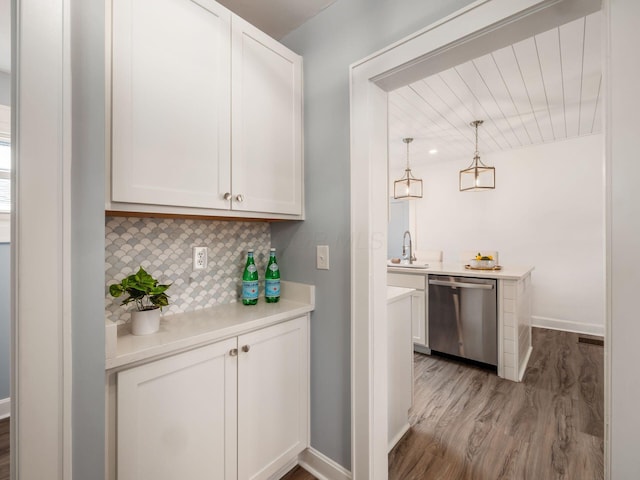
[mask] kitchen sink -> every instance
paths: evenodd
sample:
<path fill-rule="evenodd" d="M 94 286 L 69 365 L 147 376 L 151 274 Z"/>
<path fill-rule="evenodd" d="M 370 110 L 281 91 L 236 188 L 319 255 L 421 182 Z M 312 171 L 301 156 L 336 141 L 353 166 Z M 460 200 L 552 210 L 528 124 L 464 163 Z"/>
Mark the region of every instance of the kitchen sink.
<path fill-rule="evenodd" d="M 420 269 L 425 269 L 429 267 L 429 265 L 425 263 L 415 263 L 411 264 L 405 263 L 393 263 L 389 261 L 388 262 L 388 266 L 390 267 L 399 268 Z"/>

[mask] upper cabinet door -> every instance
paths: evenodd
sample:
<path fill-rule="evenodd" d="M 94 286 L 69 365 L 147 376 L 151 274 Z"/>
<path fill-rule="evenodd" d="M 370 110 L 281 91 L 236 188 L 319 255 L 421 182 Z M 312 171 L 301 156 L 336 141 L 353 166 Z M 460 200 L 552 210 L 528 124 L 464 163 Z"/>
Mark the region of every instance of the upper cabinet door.
<path fill-rule="evenodd" d="M 234 16 L 232 39 L 232 106 L 233 110 L 232 169 L 233 210 L 302 215 L 302 186 L 303 182 L 302 155 L 302 58 L 245 21 Z"/>
<path fill-rule="evenodd" d="M 223 198 L 230 190 L 230 12 L 215 2 L 207 0 L 113 0 L 112 61 L 112 200 L 118 202 L 210 208 L 229 208 L 229 201 Z"/>

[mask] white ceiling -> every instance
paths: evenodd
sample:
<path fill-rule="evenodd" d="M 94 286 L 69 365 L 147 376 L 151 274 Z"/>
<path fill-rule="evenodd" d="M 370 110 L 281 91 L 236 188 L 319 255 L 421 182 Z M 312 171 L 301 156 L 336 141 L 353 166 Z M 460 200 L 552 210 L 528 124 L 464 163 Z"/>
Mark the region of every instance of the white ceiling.
<path fill-rule="evenodd" d="M 10 11 L 10 0 L 0 0 L 0 71 L 7 73 L 9 73 L 11 68 L 11 35 L 10 30 L 11 26 Z"/>
<path fill-rule="evenodd" d="M 292 31 L 337 0 L 219 0 L 220 3 L 273 37 L 279 39 Z M 11 68 L 10 51 L 11 36 L 10 31 L 10 0 L 0 0 L 0 71 L 9 73 Z"/>
<path fill-rule="evenodd" d="M 274 38 L 279 40 L 336 1 L 335 0 L 217 0 L 221 4 Z"/>
<path fill-rule="evenodd" d="M 406 148 L 401 139 L 405 137 L 415 138 L 409 149 L 412 168 L 431 161 L 455 159 L 472 159 L 474 148 L 474 129 L 468 124 L 477 119 L 485 121 L 479 130 L 480 154 L 561 140 L 602 131 L 601 65 L 601 14 L 598 12 L 587 16 L 431 76 L 389 93 L 389 144 L 391 166 L 397 168 L 406 162 Z M 438 149 L 438 154 L 428 154 L 431 149 Z M 419 169 L 414 168 L 414 173 L 420 177 Z"/>

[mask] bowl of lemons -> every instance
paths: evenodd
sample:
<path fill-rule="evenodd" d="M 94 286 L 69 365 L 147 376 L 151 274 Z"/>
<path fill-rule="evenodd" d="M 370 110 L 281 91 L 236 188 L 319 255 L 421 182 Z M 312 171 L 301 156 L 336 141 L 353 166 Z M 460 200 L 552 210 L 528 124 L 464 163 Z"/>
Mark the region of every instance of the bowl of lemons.
<path fill-rule="evenodd" d="M 487 255 L 481 255 L 481 253 L 478 253 L 475 258 L 470 260 L 470 267 L 478 269 L 491 269 L 495 267 L 496 263 L 492 255 L 485 256 Z"/>

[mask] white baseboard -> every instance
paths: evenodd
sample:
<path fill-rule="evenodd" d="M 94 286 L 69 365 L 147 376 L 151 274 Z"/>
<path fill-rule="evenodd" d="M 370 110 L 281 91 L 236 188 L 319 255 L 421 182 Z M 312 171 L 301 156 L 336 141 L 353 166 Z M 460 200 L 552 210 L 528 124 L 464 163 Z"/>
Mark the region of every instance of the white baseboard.
<path fill-rule="evenodd" d="M 309 447 L 299 455 L 299 465 L 315 476 L 320 480 L 351 480 L 352 477 L 351 472 L 313 448 Z"/>
<path fill-rule="evenodd" d="M 587 324 L 551 318 L 536 316 L 532 316 L 532 326 L 551 329 L 586 334 L 591 335 L 604 336 L 604 325 L 599 325 Z"/>
<path fill-rule="evenodd" d="M 4 399 L 0 399 L 0 419 L 2 419 L 6 418 L 10 416 L 11 407 L 10 398 L 6 398 Z"/>
<path fill-rule="evenodd" d="M 523 380 L 526 369 L 533 350 L 532 346 L 529 346 L 528 350 L 526 354 L 525 359 L 522 363 L 518 376 L 519 382 Z"/>
<path fill-rule="evenodd" d="M 407 421 L 405 425 L 401 428 L 391 440 L 389 443 L 388 448 L 388 452 L 390 452 L 401 439 L 407 432 L 410 428 L 410 425 L 408 421 Z"/>
<path fill-rule="evenodd" d="M 297 458 L 295 458 L 278 470 L 273 474 L 271 474 L 268 478 L 271 480 L 276 479 L 280 479 L 284 476 L 291 470 L 299 463 Z"/>

